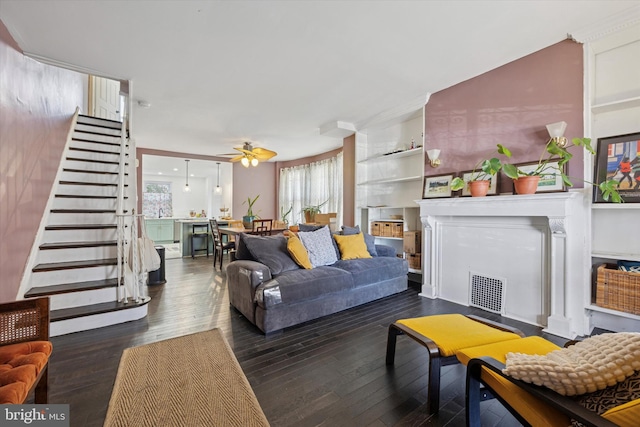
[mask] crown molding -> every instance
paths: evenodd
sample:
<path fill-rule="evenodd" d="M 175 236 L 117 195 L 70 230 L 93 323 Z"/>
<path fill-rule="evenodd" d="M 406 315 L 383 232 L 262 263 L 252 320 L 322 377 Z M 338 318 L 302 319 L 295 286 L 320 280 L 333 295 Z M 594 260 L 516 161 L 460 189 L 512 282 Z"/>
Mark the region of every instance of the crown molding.
<path fill-rule="evenodd" d="M 30 58 L 42 63 L 77 72 L 89 75 L 92 75 L 117 81 L 127 81 L 127 79 L 106 74 L 103 72 L 89 68 L 83 67 L 77 65 L 54 59 L 44 56 L 24 51 L 24 55 Z"/>
<path fill-rule="evenodd" d="M 421 115 L 424 107 L 429 100 L 431 94 L 427 92 L 427 95 L 417 97 L 401 105 L 387 110 L 373 116 L 356 124 L 356 129 L 360 130 L 377 127 L 385 127 L 393 125 Z"/>
<path fill-rule="evenodd" d="M 637 5 L 618 13 L 607 17 L 595 24 L 588 26 L 568 34 L 568 37 L 575 41 L 583 44 L 597 40 L 611 34 L 632 26 L 640 22 L 640 5 Z"/>

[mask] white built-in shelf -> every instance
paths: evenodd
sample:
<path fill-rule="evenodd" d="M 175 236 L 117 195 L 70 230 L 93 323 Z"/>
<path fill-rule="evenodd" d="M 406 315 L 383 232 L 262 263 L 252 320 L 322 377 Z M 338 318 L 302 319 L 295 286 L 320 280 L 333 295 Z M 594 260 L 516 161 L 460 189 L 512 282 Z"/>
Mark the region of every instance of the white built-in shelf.
<path fill-rule="evenodd" d="M 365 159 L 358 161 L 358 163 L 363 163 L 376 160 L 385 159 L 396 159 L 415 155 L 422 154 L 423 150 L 422 151 L 422 146 L 416 148 L 389 153 L 385 153 L 374 155 Z"/>
<path fill-rule="evenodd" d="M 619 209 L 623 210 L 627 209 L 629 210 L 636 209 L 640 209 L 640 203 L 592 203 L 592 209 L 603 209 L 608 210 Z"/>
<path fill-rule="evenodd" d="M 602 252 L 597 251 L 593 251 L 591 256 L 595 258 L 601 258 L 615 260 L 617 260 L 640 261 L 640 254 L 626 253 Z"/>
<path fill-rule="evenodd" d="M 362 182 L 357 184 L 359 186 L 371 185 L 391 183 L 399 183 L 415 181 L 420 181 L 423 177 L 419 175 L 414 176 L 395 178 L 389 178 L 379 179 Z"/>
<path fill-rule="evenodd" d="M 640 316 L 616 310 L 604 308 L 593 304 L 584 307 L 589 310 L 600 312 L 627 318 L 636 320 L 640 320 Z"/>
<path fill-rule="evenodd" d="M 422 274 L 422 270 L 418 269 L 409 268 L 408 271 L 412 273 Z"/>
<path fill-rule="evenodd" d="M 397 240 L 403 240 L 403 237 L 399 237 L 383 236 L 371 235 L 377 239 Z"/>
<path fill-rule="evenodd" d="M 591 110 L 594 114 L 614 111 L 637 107 L 640 107 L 640 96 L 635 96 L 637 97 L 632 97 L 615 101 L 597 104 L 592 105 Z"/>

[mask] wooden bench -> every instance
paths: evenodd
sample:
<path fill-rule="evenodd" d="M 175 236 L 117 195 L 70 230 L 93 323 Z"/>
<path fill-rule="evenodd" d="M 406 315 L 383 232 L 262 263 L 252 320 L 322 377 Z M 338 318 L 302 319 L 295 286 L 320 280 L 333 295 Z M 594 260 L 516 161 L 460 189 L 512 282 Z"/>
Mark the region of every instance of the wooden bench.
<path fill-rule="evenodd" d="M 21 404 L 25 402 L 30 394 L 34 391 L 34 403 L 39 404 L 48 404 L 48 363 L 52 350 L 52 345 L 49 341 L 49 298 L 43 298 L 24 300 L 0 304 L 0 404 Z"/>

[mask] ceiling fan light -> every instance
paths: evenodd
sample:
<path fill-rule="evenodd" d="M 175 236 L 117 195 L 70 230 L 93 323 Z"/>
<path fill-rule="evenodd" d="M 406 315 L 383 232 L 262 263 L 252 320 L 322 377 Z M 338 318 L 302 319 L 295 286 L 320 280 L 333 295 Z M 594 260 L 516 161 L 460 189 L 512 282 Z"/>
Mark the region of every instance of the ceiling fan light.
<path fill-rule="evenodd" d="M 251 165 L 255 167 L 258 166 L 259 162 L 257 158 L 253 158 L 251 161 Z"/>
<path fill-rule="evenodd" d="M 241 164 L 246 168 L 248 168 L 250 164 L 249 160 L 246 156 L 241 159 Z"/>

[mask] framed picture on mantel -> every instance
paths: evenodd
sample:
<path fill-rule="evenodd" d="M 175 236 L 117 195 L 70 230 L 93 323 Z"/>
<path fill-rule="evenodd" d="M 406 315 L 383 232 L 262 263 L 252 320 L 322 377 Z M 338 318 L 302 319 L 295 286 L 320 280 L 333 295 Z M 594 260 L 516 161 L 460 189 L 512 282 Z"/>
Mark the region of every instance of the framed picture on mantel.
<path fill-rule="evenodd" d="M 455 175 L 451 174 L 445 174 L 447 175 L 429 176 L 425 176 L 424 181 L 423 193 L 422 197 L 423 199 L 432 198 L 444 198 L 452 196 L 451 183 Z"/>
<path fill-rule="evenodd" d="M 599 138 L 597 144 L 597 149 L 594 179 L 594 183 L 600 183 L 606 180 L 613 180 L 617 182 L 619 193 L 624 202 L 631 203 L 640 203 L 640 132 L 630 134 Z M 601 193 L 598 188 L 594 188 L 594 195 L 593 200 L 597 203 L 606 203 Z"/>

